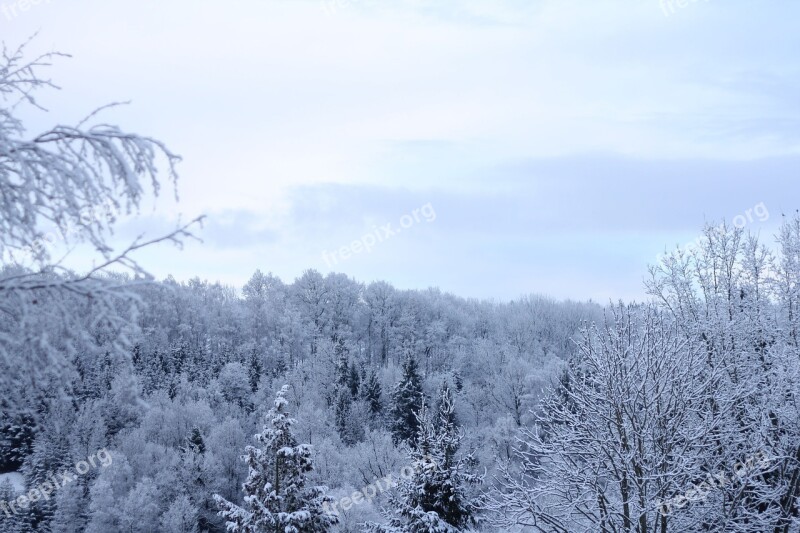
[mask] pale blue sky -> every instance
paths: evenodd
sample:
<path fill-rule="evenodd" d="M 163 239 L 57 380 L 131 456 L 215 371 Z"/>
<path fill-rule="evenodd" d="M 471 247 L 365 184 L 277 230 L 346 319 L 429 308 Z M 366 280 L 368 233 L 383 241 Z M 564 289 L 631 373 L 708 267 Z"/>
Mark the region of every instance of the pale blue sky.
<path fill-rule="evenodd" d="M 105 119 L 161 138 L 183 156 L 180 211 L 185 215 L 209 214 L 202 245 L 148 252 L 142 259 L 156 275 L 194 276 L 241 285 L 257 267 L 290 280 L 307 268 L 345 272 L 361 280 L 384 279 L 404 288 L 435 286 L 466 296 L 509 298 L 531 292 L 576 298 L 640 298 L 646 267 L 665 247 L 694 240 L 705 220 L 731 219 L 762 203 L 771 216 L 754 218 L 748 227 L 769 237 L 783 213 L 800 208 L 800 33 L 800 3 L 792 1 L 686 0 L 407 1 L 343 0 L 110 2 L 97 0 L 45 0 L 22 11 L 19 1 L 0 0 L 0 39 L 13 46 L 39 30 L 35 48 L 68 51 L 74 58 L 57 62 L 50 74 L 64 90 L 39 96 L 51 112 L 27 117 L 33 129 L 55 121 L 72 123 L 99 104 L 132 99 L 131 107 L 110 112 Z M 420 219 L 405 230 L 330 267 L 321 254 L 347 246 L 429 203 L 436 220 Z M 158 229 L 173 215 L 147 216 L 127 229 Z M 174 210 L 169 201 L 158 201 L 161 213 Z"/>

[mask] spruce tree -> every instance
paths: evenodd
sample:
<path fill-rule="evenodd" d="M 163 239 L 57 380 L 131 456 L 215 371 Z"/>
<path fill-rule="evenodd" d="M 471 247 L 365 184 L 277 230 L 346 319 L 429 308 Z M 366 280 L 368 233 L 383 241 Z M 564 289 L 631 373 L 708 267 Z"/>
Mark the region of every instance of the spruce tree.
<path fill-rule="evenodd" d="M 88 510 L 89 504 L 88 497 L 89 493 L 87 485 L 88 480 L 84 478 L 80 478 L 74 482 L 63 487 L 54 495 L 56 503 L 56 508 L 51 525 L 51 531 L 61 533 L 83 533 L 86 529 L 88 522 Z"/>
<path fill-rule="evenodd" d="M 380 416 L 383 410 L 382 395 L 382 390 L 380 382 L 377 375 L 377 372 L 373 370 L 362 386 L 362 396 L 369 406 L 370 414 L 374 417 Z"/>
<path fill-rule="evenodd" d="M 335 425 L 340 437 L 345 444 L 350 445 L 355 444 L 355 440 L 353 437 L 353 433 L 350 429 L 352 424 L 351 423 L 352 400 L 349 389 L 341 389 L 338 394 L 335 405 Z"/>
<path fill-rule="evenodd" d="M 192 430 L 191 434 L 186 438 L 186 445 L 182 450 L 186 452 L 191 452 L 202 456 L 205 452 L 205 443 L 199 428 L 195 426 Z"/>
<path fill-rule="evenodd" d="M 289 386 L 285 385 L 276 396 L 274 407 L 269 411 L 263 432 L 254 436 L 261 447 L 247 446 L 245 458 L 249 468 L 249 475 L 243 486 L 245 507 L 241 507 L 215 494 L 214 498 L 221 510 L 220 515 L 227 521 L 227 531 L 234 533 L 298 533 L 302 532 L 315 533 L 328 532 L 338 521 L 338 516 L 323 509 L 323 505 L 332 501 L 325 493 L 326 487 L 306 486 L 306 477 L 313 469 L 310 445 L 298 444 L 292 430 L 295 420 L 290 417 L 287 411 L 288 402 L 285 397 Z"/>
<path fill-rule="evenodd" d="M 273 376 L 277 378 L 285 375 L 289 368 L 289 366 L 287 363 L 286 357 L 282 355 L 276 356 L 274 367 L 272 372 Z"/>
<path fill-rule="evenodd" d="M 17 514 L 21 510 L 14 506 L 14 502 L 19 495 L 14 490 L 9 480 L 4 480 L 0 485 L 0 531 L 4 532 L 13 533 L 21 532 L 22 517 Z"/>
<path fill-rule="evenodd" d="M 349 377 L 350 379 L 349 363 L 347 355 L 343 353 L 339 358 L 336 364 L 335 386 L 337 389 L 341 389 L 349 387 Z"/>
<path fill-rule="evenodd" d="M 253 394 L 257 391 L 260 380 L 263 373 L 263 367 L 259 355 L 254 349 L 250 356 L 248 368 L 248 375 L 250 387 Z"/>
<path fill-rule="evenodd" d="M 453 371 L 453 379 L 455 387 L 457 392 L 462 392 L 463 388 L 463 378 L 460 372 L 457 369 Z"/>
<path fill-rule="evenodd" d="M 357 398 L 361 385 L 361 381 L 359 373 L 355 363 L 351 364 L 348 379 L 348 384 L 351 394 L 353 398 Z"/>
<path fill-rule="evenodd" d="M 333 386 L 326 396 L 327 404 L 336 410 L 341 391 L 346 389 L 349 390 L 349 362 L 346 354 L 342 353 L 336 361 L 335 365 Z"/>
<path fill-rule="evenodd" d="M 445 385 L 440 394 L 441 403 L 436 413 L 430 414 L 424 404 L 418 415 L 419 427 L 415 448 L 409 450 L 409 456 L 413 474 L 399 484 L 397 494 L 389 497 L 393 508 L 386 525 L 368 524 L 368 531 L 384 533 L 452 533 L 464 531 L 477 523 L 478 499 L 471 489 L 482 482 L 482 477 L 471 472 L 475 462 L 471 454 L 465 456 L 458 453 L 463 436 L 453 422 L 454 407 L 449 390 Z"/>
<path fill-rule="evenodd" d="M 36 420 L 33 413 L 24 411 L 18 411 L 3 417 L 0 426 L 0 471 L 14 471 L 20 468 L 27 456 L 32 452 L 34 439 L 36 432 Z M 4 414 L 12 412 L 11 408 L 6 407 L 4 399 L 2 402 Z"/>
<path fill-rule="evenodd" d="M 439 417 L 445 419 L 449 427 L 456 428 L 460 426 L 455 412 L 453 395 L 447 381 L 442 381 L 437 401 L 437 412 Z"/>
<path fill-rule="evenodd" d="M 401 380 L 396 386 L 392 394 L 391 427 L 394 443 L 407 442 L 413 445 L 419 429 L 419 422 L 417 414 L 424 401 L 424 397 L 417 362 L 410 354 L 403 363 L 403 374 Z"/>

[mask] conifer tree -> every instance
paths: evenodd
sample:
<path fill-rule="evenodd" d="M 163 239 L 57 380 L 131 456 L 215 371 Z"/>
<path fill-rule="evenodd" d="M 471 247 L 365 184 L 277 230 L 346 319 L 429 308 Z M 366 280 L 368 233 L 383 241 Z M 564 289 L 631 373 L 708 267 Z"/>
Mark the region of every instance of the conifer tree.
<path fill-rule="evenodd" d="M 202 456 L 205 452 L 205 443 L 199 428 L 194 426 L 191 433 L 186 439 L 187 446 L 182 449 L 187 452 L 191 452 Z"/>
<path fill-rule="evenodd" d="M 401 380 L 396 386 L 392 396 L 391 425 L 394 443 L 407 442 L 413 445 L 419 429 L 419 422 L 417 414 L 424 401 L 424 397 L 417 362 L 410 354 L 403 363 L 403 374 Z"/>
<path fill-rule="evenodd" d="M 382 390 L 380 382 L 377 375 L 377 372 L 373 370 L 362 386 L 362 393 L 364 401 L 366 401 L 369 407 L 370 412 L 373 417 L 380 416 L 383 410 L 382 395 Z"/>
<path fill-rule="evenodd" d="M 350 395 L 349 389 L 341 389 L 337 396 L 335 406 L 335 425 L 340 437 L 345 444 L 350 445 L 356 443 L 350 430 L 351 424 L 352 399 Z"/>
<path fill-rule="evenodd" d="M 351 394 L 353 398 L 357 398 L 361 385 L 361 381 L 359 373 L 355 363 L 351 364 L 348 379 L 348 385 Z"/>
<path fill-rule="evenodd" d="M 19 495 L 16 493 L 9 480 L 0 483 L 0 531 L 11 533 L 21 533 L 22 517 L 17 513 L 21 510 L 15 507 L 14 502 Z"/>
<path fill-rule="evenodd" d="M 441 385 L 437 402 L 437 412 L 439 417 L 446 420 L 448 427 L 457 428 L 460 426 L 457 416 L 455 412 L 453 395 L 447 381 L 443 381 L 442 385 Z"/>
<path fill-rule="evenodd" d="M 482 482 L 482 477 L 471 472 L 476 462 L 471 454 L 462 456 L 458 453 L 463 436 L 454 424 L 454 406 L 449 389 L 445 383 L 440 393 L 440 405 L 436 413 L 431 414 L 423 404 L 417 417 L 419 425 L 415 448 L 410 449 L 409 454 L 413 474 L 398 485 L 398 495 L 389 497 L 392 509 L 387 525 L 369 524 L 367 529 L 376 533 L 452 533 L 466 530 L 477 523 L 479 497 L 473 494 L 472 489 Z"/>
<path fill-rule="evenodd" d="M 338 516 L 322 508 L 332 500 L 325 495 L 326 487 L 306 486 L 306 477 L 313 469 L 310 445 L 298 444 L 292 430 L 295 420 L 290 417 L 287 411 L 288 402 L 285 397 L 289 388 L 286 384 L 277 394 L 274 406 L 267 415 L 267 423 L 262 432 L 255 437 L 260 447 L 247 446 L 245 458 L 249 468 L 249 475 L 243 487 L 245 495 L 243 508 L 217 495 L 213 496 L 221 510 L 220 515 L 227 521 L 227 531 L 234 533 L 317 533 L 326 532 L 338 522 Z"/>

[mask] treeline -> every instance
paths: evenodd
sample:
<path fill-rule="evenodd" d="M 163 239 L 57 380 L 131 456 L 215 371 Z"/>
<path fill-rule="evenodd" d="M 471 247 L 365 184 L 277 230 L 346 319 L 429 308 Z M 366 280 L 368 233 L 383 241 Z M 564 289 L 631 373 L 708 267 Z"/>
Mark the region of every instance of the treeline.
<path fill-rule="evenodd" d="M 29 488 L 104 447 L 112 451 L 114 466 L 78 477 L 46 501 L 36 502 L 2 526 L 9 531 L 224 531 L 212 494 L 238 502 L 248 467 L 238 458 L 261 426 L 277 390 L 288 383 L 286 396 L 297 419 L 298 440 L 313 445 L 316 466 L 312 481 L 329 487 L 334 495 L 348 493 L 406 465 L 408 445 L 418 430 L 416 416 L 422 402 L 433 408 L 443 385 L 452 388 L 459 427 L 470 429 L 463 445 L 483 468 L 494 469 L 496 456 L 509 457 L 517 429 L 526 423 L 551 379 L 576 351 L 574 340 L 582 322 L 598 320 L 602 308 L 592 303 L 559 302 L 543 297 L 527 297 L 508 303 L 468 300 L 434 290 L 401 291 L 382 281 L 364 285 L 345 276 L 307 271 L 291 284 L 257 271 L 241 290 L 195 279 L 183 284 L 170 279 L 156 283 L 120 278 L 119 283 L 132 284 L 135 301 L 119 301 L 111 322 L 93 314 L 92 303 L 61 293 L 41 295 L 28 322 L 60 343 L 33 349 L 29 361 L 48 361 L 34 372 L 24 365 L 4 367 L 3 422 L 0 432 L 0 468 L 5 471 L 21 470 Z M 343 513 L 338 530 L 360 530 L 360 523 L 379 520 L 377 502 Z M 74 309 L 68 328 L 47 319 L 55 307 Z M 126 326 L 121 316 L 130 316 L 137 327 Z"/>

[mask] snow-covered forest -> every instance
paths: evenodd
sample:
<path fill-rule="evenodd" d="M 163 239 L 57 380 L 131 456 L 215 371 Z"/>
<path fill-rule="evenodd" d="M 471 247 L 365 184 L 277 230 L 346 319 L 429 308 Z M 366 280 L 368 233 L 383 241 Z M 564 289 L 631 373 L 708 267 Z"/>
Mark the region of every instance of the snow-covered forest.
<path fill-rule="evenodd" d="M 284 280 L 269 259 L 253 265 L 244 284 L 208 280 L 199 263 L 194 277 L 152 275 L 146 254 L 200 243 L 207 217 L 199 216 L 125 241 L 121 227 L 193 183 L 170 144 L 117 125 L 113 114 L 121 103 L 90 110 L 78 122 L 40 127 L 43 99 L 60 87 L 49 71 L 67 56 L 56 52 L 33 54 L 36 38 L 3 51 L 0 68 L 0 533 L 282 533 L 347 532 L 408 533 L 503 532 L 566 533 L 800 533 L 800 210 L 786 210 L 772 234 L 733 220 L 698 220 L 691 246 L 669 247 L 639 272 L 642 298 L 595 300 L 545 296 L 547 289 L 511 299 L 466 297 L 440 288 L 410 289 L 390 279 L 364 280 L 347 273 L 347 254 L 339 253 L 343 271 L 321 271 L 312 265 Z M 70 261 L 75 255 L 90 259 L 88 269 Z M 770 216 L 756 201 L 755 218 Z"/>
<path fill-rule="evenodd" d="M 14 513 L 0 518 L 3 531 L 225 531 L 219 503 L 240 506 L 232 531 L 272 531 L 275 523 L 301 531 L 507 531 L 523 525 L 533 531 L 797 531 L 800 482 L 800 370 L 797 338 L 800 325 L 800 218 L 785 221 L 775 254 L 740 231 L 707 230 L 703 248 L 687 256 L 675 254 L 653 269 L 648 284 L 654 303 L 605 306 L 528 297 L 505 304 L 467 300 L 436 291 L 401 291 L 384 282 L 364 284 L 340 275 L 323 276 L 311 269 L 289 284 L 259 270 L 241 290 L 200 281 L 139 284 L 127 278 L 97 279 L 99 286 L 129 284 L 139 313 L 125 325 L 97 319 L 86 296 L 61 288 L 73 278 L 53 274 L 45 281 L 55 287 L 18 290 L 18 311 L 4 319 L 2 470 L 22 472 L 27 487 L 35 487 L 102 449 L 113 459 Z M 292 485 L 269 495 L 276 454 L 285 453 L 287 444 L 309 447 L 298 463 L 288 459 L 278 475 Z M 276 406 L 297 422 L 290 428 L 276 421 Z M 13 488 L 6 484 L 2 500 L 13 501 Z M 249 445 L 257 448 L 246 462 L 240 459 Z M 5 270 L 4 283 L 21 273 Z"/>

